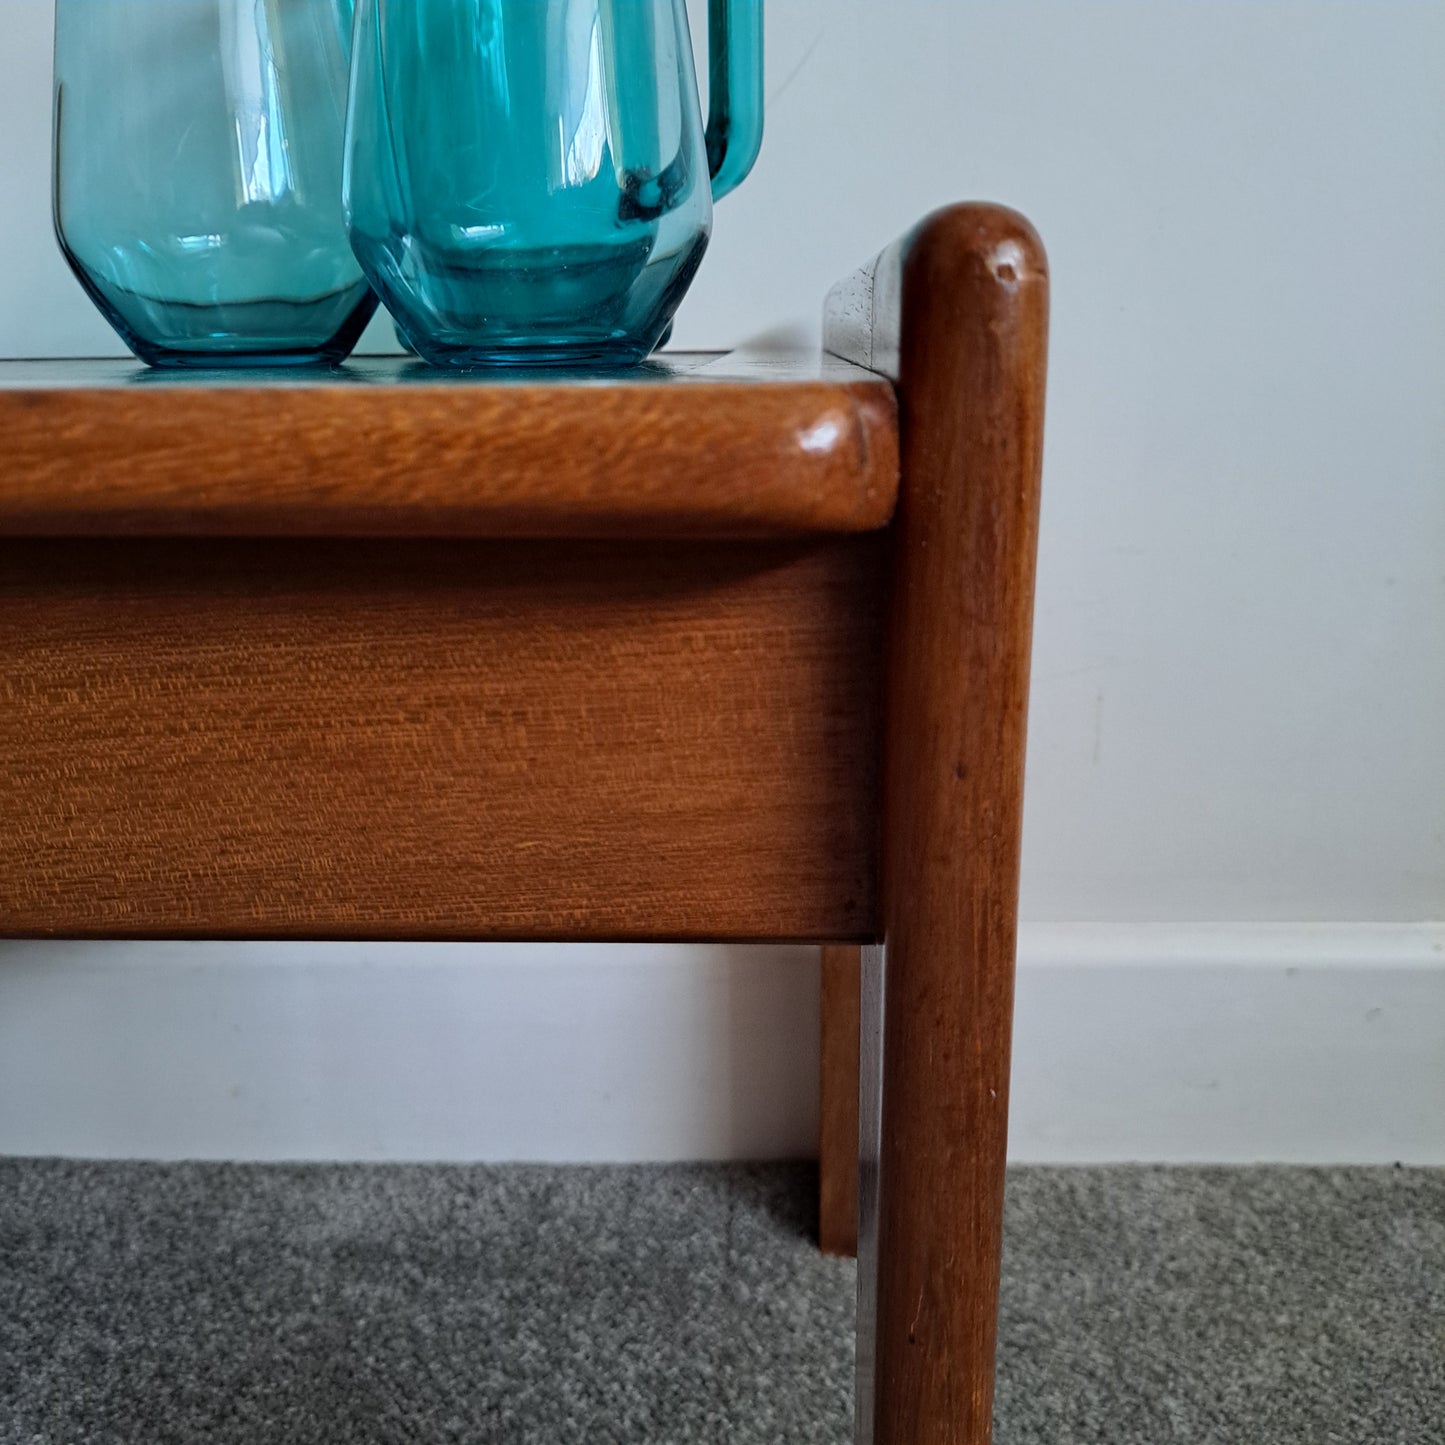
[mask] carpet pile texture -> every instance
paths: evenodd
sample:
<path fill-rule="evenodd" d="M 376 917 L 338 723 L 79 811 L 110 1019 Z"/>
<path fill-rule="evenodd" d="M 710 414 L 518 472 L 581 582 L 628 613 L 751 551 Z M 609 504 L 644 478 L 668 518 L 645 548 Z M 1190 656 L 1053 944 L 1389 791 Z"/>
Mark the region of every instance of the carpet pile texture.
<path fill-rule="evenodd" d="M 0 1159 L 0 1445 L 568 1445 L 843 1445 L 852 1438 L 854 1267 L 818 1256 L 811 1238 L 815 1176 L 808 1166 L 611 1168 L 159 1165 Z M 997 1445 L 1225 1445 L 1424 1445 L 1445 1440 L 1445 1171 L 1100 1168 L 1015 1170 L 1010 1179 L 997 1415 Z"/>

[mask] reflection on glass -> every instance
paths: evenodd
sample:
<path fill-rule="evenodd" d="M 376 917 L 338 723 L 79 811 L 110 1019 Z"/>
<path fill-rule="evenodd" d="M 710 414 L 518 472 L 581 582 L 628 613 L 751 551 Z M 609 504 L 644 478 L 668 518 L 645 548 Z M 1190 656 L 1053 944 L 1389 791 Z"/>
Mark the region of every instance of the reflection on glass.
<path fill-rule="evenodd" d="M 352 244 L 368 276 L 416 352 L 436 363 L 633 363 L 647 355 L 662 337 L 707 248 L 713 197 L 684 0 L 359 0 L 348 128 L 346 194 Z M 749 65 L 761 65 L 760 45 L 738 52 Z"/>
<path fill-rule="evenodd" d="M 86 291 L 136 355 L 155 365 L 269 364 L 342 359 L 350 350 L 376 305 L 347 241 L 340 201 L 351 16 L 351 0 L 56 0 L 55 221 L 62 248 Z"/>

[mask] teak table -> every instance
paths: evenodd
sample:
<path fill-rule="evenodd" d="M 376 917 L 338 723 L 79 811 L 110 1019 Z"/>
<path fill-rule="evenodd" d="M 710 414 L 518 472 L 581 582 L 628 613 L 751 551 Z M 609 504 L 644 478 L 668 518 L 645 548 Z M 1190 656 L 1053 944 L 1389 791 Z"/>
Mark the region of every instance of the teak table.
<path fill-rule="evenodd" d="M 613 380 L 451 378 L 404 362 L 356 362 L 335 372 L 163 374 L 120 363 L 3 363 L 0 373 L 0 933 L 6 936 L 441 939 L 788 939 L 864 945 L 859 1434 L 882 1445 L 981 1445 L 991 1429 L 1026 707 L 1044 392 L 1048 270 L 1037 237 L 1019 216 L 977 204 L 939 211 L 830 298 L 825 359 L 680 357 Z M 848 1003 L 842 967 L 830 968 L 824 1020 L 833 1178 L 852 1120 Z"/>

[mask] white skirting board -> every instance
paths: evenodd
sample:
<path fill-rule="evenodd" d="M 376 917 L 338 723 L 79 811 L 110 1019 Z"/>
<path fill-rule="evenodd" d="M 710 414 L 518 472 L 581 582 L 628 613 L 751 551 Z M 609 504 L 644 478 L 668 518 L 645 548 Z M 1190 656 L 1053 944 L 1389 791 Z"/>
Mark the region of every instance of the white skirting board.
<path fill-rule="evenodd" d="M 0 1154 L 159 1158 L 608 1161 L 787 1157 L 811 1154 L 817 1118 L 817 963 L 814 949 L 792 948 L 0 943 Z M 1445 1162 L 1445 925 L 1046 925 L 1022 931 L 1010 1152 L 1018 1162 Z"/>

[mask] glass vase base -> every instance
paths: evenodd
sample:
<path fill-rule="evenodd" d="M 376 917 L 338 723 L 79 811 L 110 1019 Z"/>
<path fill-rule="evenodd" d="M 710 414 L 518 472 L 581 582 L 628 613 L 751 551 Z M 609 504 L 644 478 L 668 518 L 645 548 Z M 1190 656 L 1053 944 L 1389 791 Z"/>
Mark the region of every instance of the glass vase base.
<path fill-rule="evenodd" d="M 300 299 L 274 298 L 240 301 L 180 302 L 143 294 L 113 285 L 66 253 L 74 272 L 95 305 L 129 349 L 145 364 L 160 369 L 264 368 L 336 364 L 347 358 L 375 311 L 378 302 L 364 282 L 358 281 L 319 296 Z"/>
<path fill-rule="evenodd" d="M 159 370 L 194 369 L 198 370 L 292 368 L 311 366 L 334 367 L 346 359 L 347 351 L 338 347 L 322 351 L 290 352 L 222 352 L 210 353 L 160 350 L 132 345 L 137 358 L 149 366 Z"/>
<path fill-rule="evenodd" d="M 499 343 L 439 347 L 432 341 L 416 349 L 421 359 L 435 367 L 466 370 L 555 371 L 617 370 L 637 367 L 651 354 L 651 348 L 633 343 L 566 342 L 548 343 L 530 340 L 511 344 Z"/>
<path fill-rule="evenodd" d="M 669 325 L 707 247 L 708 229 L 702 225 L 684 231 L 665 252 L 658 249 L 656 227 L 602 242 L 573 241 L 531 246 L 436 247 L 409 233 L 396 232 L 377 239 L 353 229 L 352 248 L 394 318 L 403 343 L 431 365 L 455 369 L 613 369 L 633 367 L 646 360 Z"/>

